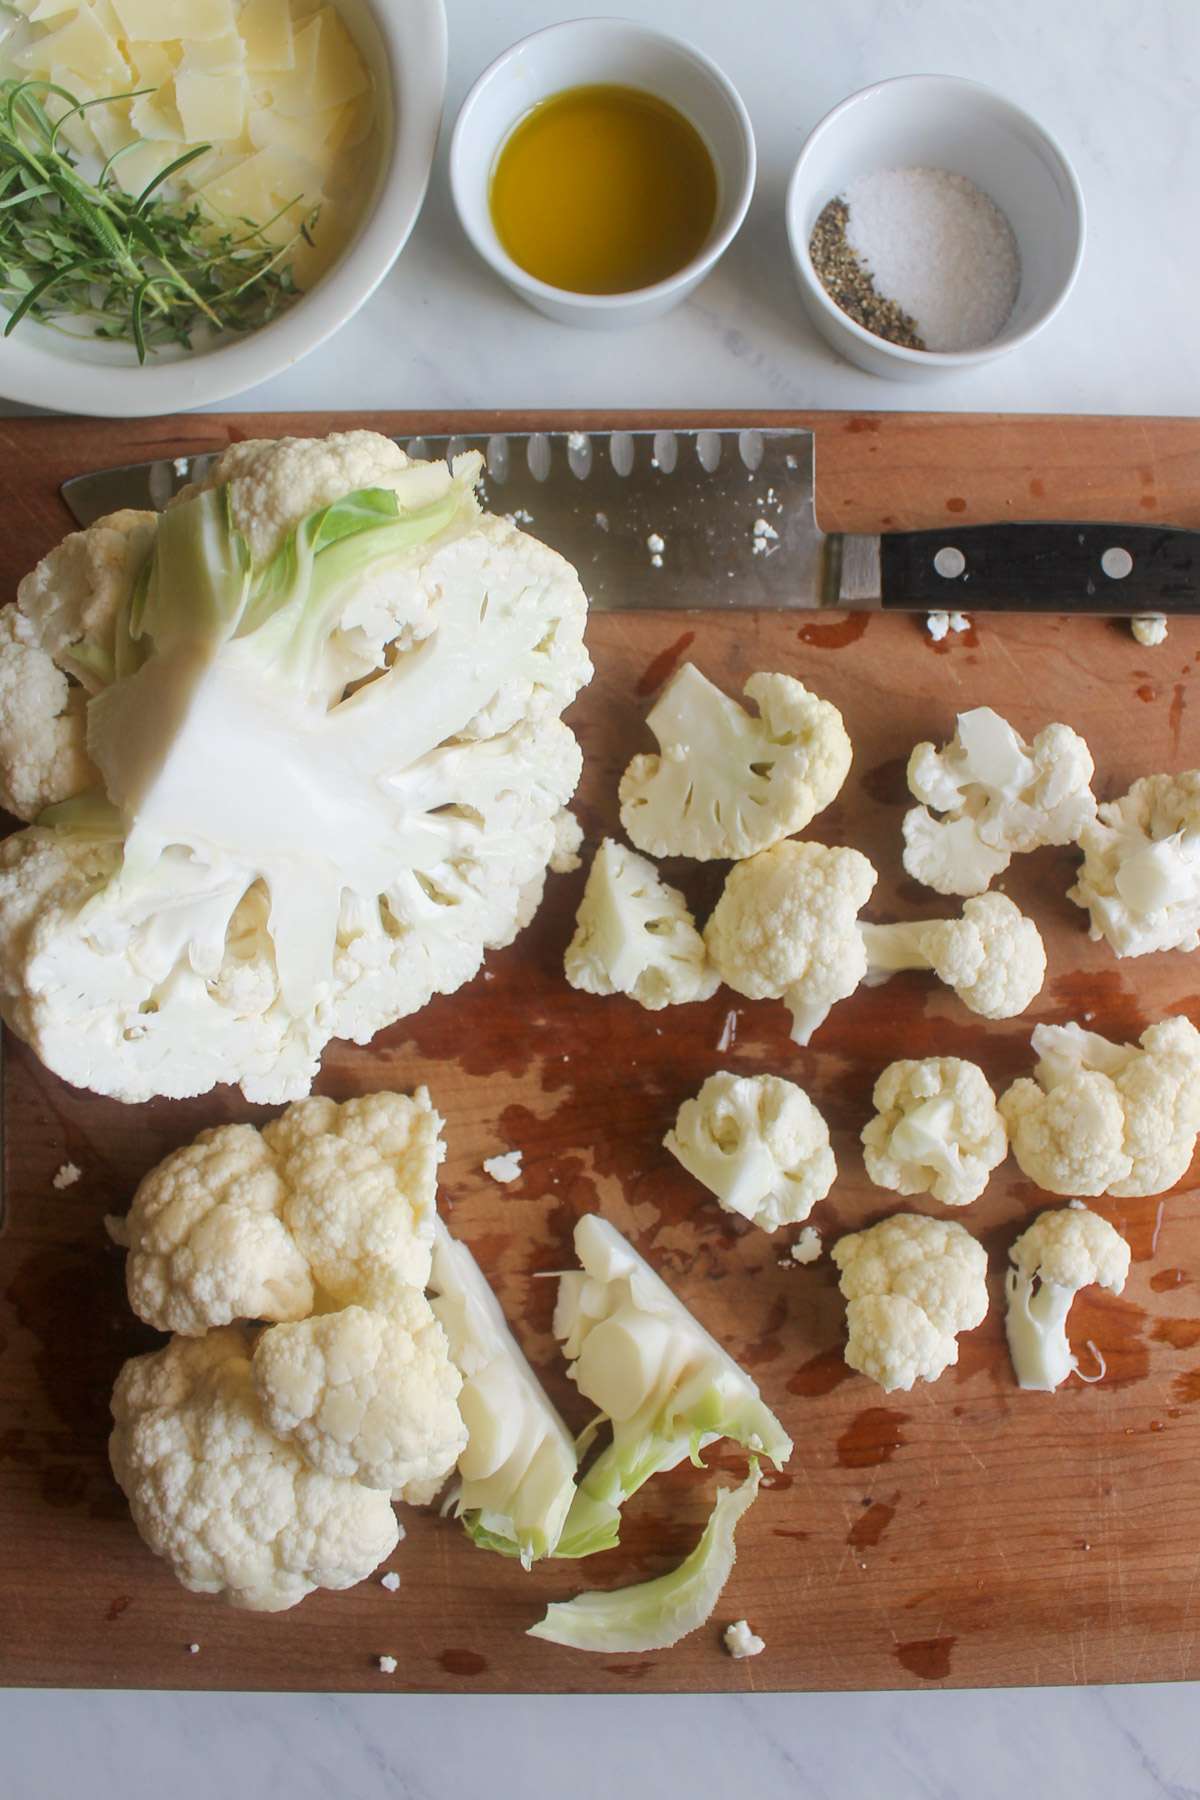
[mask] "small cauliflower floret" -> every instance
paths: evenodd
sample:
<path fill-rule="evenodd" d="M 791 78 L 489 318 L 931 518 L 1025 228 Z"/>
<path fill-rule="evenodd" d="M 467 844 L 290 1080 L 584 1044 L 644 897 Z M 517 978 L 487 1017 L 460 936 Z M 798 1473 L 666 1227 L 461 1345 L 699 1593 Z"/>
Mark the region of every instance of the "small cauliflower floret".
<path fill-rule="evenodd" d="M 627 994 L 648 1010 L 710 998 L 720 979 L 706 959 L 704 943 L 694 925 L 682 894 L 662 881 L 649 861 L 606 837 L 595 855 L 576 917 L 576 930 L 565 954 L 565 975 L 571 986 L 596 995 Z"/>
<path fill-rule="evenodd" d="M 636 847 L 654 856 L 683 855 L 700 860 L 746 857 L 802 829 L 838 795 L 850 767 L 851 747 L 839 710 L 784 673 L 752 674 L 743 690 L 760 710 L 756 719 L 717 688 L 692 663 L 685 663 L 670 681 L 647 719 L 662 754 L 638 756 L 631 761 L 620 782 L 621 822 Z"/>
<path fill-rule="evenodd" d="M 674 1127 L 662 1141 L 685 1169 L 708 1187 L 727 1211 L 738 1213 L 768 1231 L 805 1220 L 815 1204 L 826 1197 L 838 1173 L 826 1123 L 803 1089 L 782 1078 L 766 1075 L 747 1077 L 721 1071 L 706 1080 L 696 1097 L 681 1104 Z"/>
<path fill-rule="evenodd" d="M 79 685 L 72 686 L 67 676 L 38 645 L 29 623 L 12 604 L 0 608 L 0 805 L 21 819 L 32 820 L 45 808 L 100 781 L 86 751 L 86 691 Z"/>
<path fill-rule="evenodd" d="M 18 608 L 30 628 L 27 641 L 36 641 L 57 667 L 78 680 L 90 695 L 113 679 L 118 616 L 124 600 L 150 556 L 158 526 L 158 514 L 148 511 L 124 510 L 99 519 L 84 530 L 69 534 L 22 580 L 18 588 Z"/>
<path fill-rule="evenodd" d="M 125 1362 L 111 1399 L 115 1424 L 109 1447 L 113 1473 L 128 1498 L 139 1533 L 154 1552 L 168 1559 L 182 1584 L 193 1592 L 216 1593 L 244 1609 L 277 1611 L 294 1605 L 315 1588 L 344 1589 L 365 1578 L 395 1547 L 400 1533 L 388 1496 L 357 1481 L 315 1472 L 294 1446 L 282 1442 L 267 1428 L 251 1381 L 250 1338 L 240 1328 L 230 1327 L 193 1339 L 174 1338 L 163 1350 Z"/>
<path fill-rule="evenodd" d="M 1139 644 L 1145 647 L 1157 647 L 1166 641 L 1168 633 L 1167 618 L 1162 614 L 1146 614 L 1131 618 L 1130 623 L 1132 635 Z"/>
<path fill-rule="evenodd" d="M 573 1240 L 582 1268 L 562 1275 L 552 1326 L 569 1363 L 568 1376 L 612 1425 L 612 1440 L 581 1477 L 558 1548 L 559 1556 L 585 1556 L 617 1542 L 621 1504 L 655 1473 L 673 1468 L 720 1437 L 728 1437 L 781 1467 L 793 1451 L 791 1441 L 762 1400 L 757 1387 L 682 1304 L 619 1232 L 593 1213 L 577 1223 Z"/>
<path fill-rule="evenodd" d="M 723 982 L 749 998 L 783 998 L 793 1015 L 792 1039 L 805 1045 L 836 1001 L 852 994 L 867 970 L 867 956 L 856 916 L 875 886 L 876 872 L 866 857 L 852 849 L 785 840 L 734 866 L 703 933 L 709 956 Z"/>
<path fill-rule="evenodd" d="M 984 707 L 959 715 L 955 737 L 940 751 L 929 741 L 915 746 L 908 765 L 908 786 L 922 805 L 908 811 L 904 821 L 904 868 L 911 876 L 943 894 L 967 896 L 982 894 L 1015 854 L 1076 841 L 1084 824 L 1095 816 L 1096 804 L 1089 785 L 1095 767 L 1086 742 L 1071 727 L 1056 723 L 1044 727 L 1030 745 L 994 710 Z"/>
<path fill-rule="evenodd" d="M 1123 1290 L 1131 1261 L 1130 1247 L 1109 1222 L 1075 1201 L 1068 1208 L 1041 1213 L 1011 1247 L 1009 1255 L 1015 1266 L 1006 1273 L 1006 1334 L 1019 1387 L 1052 1392 L 1079 1366 L 1066 1337 L 1067 1318 L 1077 1290 L 1094 1284 L 1118 1294 Z"/>
<path fill-rule="evenodd" d="M 866 1171 L 876 1185 L 907 1195 L 927 1191 L 945 1205 L 968 1205 L 982 1194 L 992 1171 L 1007 1154 L 1007 1133 L 997 1108 L 995 1096 L 980 1068 L 967 1061 L 949 1056 L 892 1062 L 879 1076 L 872 1095 L 876 1113 L 861 1133 Z"/>
<path fill-rule="evenodd" d="M 311 1467 L 327 1475 L 352 1478 L 415 1505 L 433 1500 L 467 1443 L 467 1433 L 456 1405 L 462 1378 L 449 1356 L 446 1336 L 421 1291 L 385 1276 L 371 1285 L 360 1304 L 266 1330 L 255 1348 L 250 1374 L 269 1430 L 285 1441 L 294 1441 Z"/>
<path fill-rule="evenodd" d="M 986 1255 L 982 1245 L 958 1224 L 917 1215 L 897 1214 L 866 1230 L 841 1238 L 831 1251 L 841 1273 L 839 1287 L 847 1302 L 848 1341 L 844 1360 L 888 1391 L 910 1389 L 916 1379 L 935 1380 L 958 1359 L 957 1333 L 978 1326 L 987 1314 Z"/>
<path fill-rule="evenodd" d="M 736 1661 L 761 1654 L 766 1648 L 765 1640 L 751 1631 L 747 1620 L 743 1618 L 730 1624 L 723 1633 L 723 1641 L 728 1654 Z"/>
<path fill-rule="evenodd" d="M 1075 1024 L 1035 1027 L 1031 1043 L 1039 1058 L 1032 1078 L 1020 1077 L 999 1101 L 1015 1158 L 1024 1173 L 1047 1192 L 1070 1195 L 1140 1196 L 1161 1193 L 1181 1179 L 1191 1162 L 1200 1125 L 1200 1033 L 1185 1016 L 1163 1020 L 1142 1032 L 1138 1046 L 1114 1043 Z"/>
<path fill-rule="evenodd" d="M 127 1248 L 126 1282 L 131 1305 L 138 1316 L 159 1329 L 195 1336 L 239 1318 L 279 1321 L 305 1318 L 314 1309 L 316 1288 L 334 1303 L 356 1300 L 373 1276 L 386 1270 L 420 1289 L 430 1269 L 441 1121 L 423 1087 L 411 1097 L 386 1092 L 355 1098 L 341 1105 L 321 1096 L 297 1103 L 261 1131 L 245 1123 L 203 1130 L 194 1142 L 171 1153 L 141 1180 L 125 1219 L 108 1221 L 111 1236 Z"/>
<path fill-rule="evenodd" d="M 1044 944 L 1034 922 L 1022 915 L 1014 902 L 1002 894 L 983 894 L 966 900 L 960 919 L 911 921 L 882 925 L 863 923 L 861 930 L 869 963 L 868 982 L 873 984 L 899 970 L 931 968 L 940 980 L 952 987 L 970 1011 L 990 1019 L 1009 1018 L 1023 1012 L 1042 988 L 1046 967 Z"/>
<path fill-rule="evenodd" d="M 1151 775 L 1134 782 L 1127 795 L 1099 806 L 1097 816 L 1080 834 L 1079 843 L 1085 859 L 1068 897 L 1089 913 L 1091 939 L 1106 938 L 1118 957 L 1132 957 L 1168 949 L 1193 950 L 1200 944 L 1200 769 L 1176 775 Z"/>

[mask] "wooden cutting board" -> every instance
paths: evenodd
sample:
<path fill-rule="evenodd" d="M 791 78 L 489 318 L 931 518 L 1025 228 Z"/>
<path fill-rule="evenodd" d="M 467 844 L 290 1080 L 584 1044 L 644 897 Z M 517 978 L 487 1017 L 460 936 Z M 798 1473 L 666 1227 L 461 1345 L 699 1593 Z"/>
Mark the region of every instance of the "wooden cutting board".
<path fill-rule="evenodd" d="M 0 1683 L 273 1689 L 635 1691 L 1107 1682 L 1199 1675 L 1200 1202 L 1190 1177 L 1163 1199 L 1095 1203 L 1129 1236 L 1135 1261 L 1125 1295 L 1081 1294 L 1070 1327 L 1087 1373 L 1102 1354 L 1106 1378 L 1039 1396 L 1015 1388 L 1003 1342 L 1001 1288 L 1008 1243 L 1045 1200 L 1008 1162 L 964 1219 L 989 1249 L 992 1311 L 939 1383 L 888 1397 L 842 1364 L 843 1310 L 830 1262 L 787 1266 L 787 1232 L 770 1237 L 723 1213 L 660 1147 L 678 1106 L 716 1068 L 783 1073 L 806 1087 L 830 1121 L 841 1177 L 813 1218 L 828 1241 L 897 1207 L 865 1178 L 858 1143 L 876 1073 L 896 1056 L 948 1053 L 978 1060 L 998 1090 L 1029 1067 L 1032 1022 L 1080 1019 L 1120 1039 L 1170 1010 L 1200 1016 L 1200 964 L 1178 953 L 1118 964 L 1065 896 L 1075 859 L 1050 849 L 1014 863 L 1006 888 L 1041 925 L 1051 962 L 1046 988 L 1024 1020 L 987 1026 L 929 978 L 910 974 L 841 1004 L 805 1051 L 789 1043 L 785 1008 L 731 996 L 659 1013 L 572 992 L 560 972 L 584 876 L 552 877 L 536 923 L 469 986 L 360 1048 L 330 1046 L 319 1086 L 335 1096 L 426 1082 L 448 1125 L 442 1201 L 454 1229 L 472 1245 L 548 1389 L 575 1426 L 586 1418 L 550 1335 L 555 1270 L 570 1264 L 573 1221 L 596 1207 L 618 1225 L 759 1382 L 797 1444 L 786 1474 L 771 1477 L 740 1530 L 738 1564 L 714 1621 L 670 1652 L 603 1658 L 559 1649 L 523 1635 L 552 1598 L 646 1578 L 675 1564 L 694 1545 L 717 1481 L 737 1478 L 746 1460 L 729 1446 L 648 1485 L 630 1506 L 621 1548 L 589 1563 L 522 1568 L 474 1549 L 450 1520 L 408 1512 L 394 1596 L 372 1579 L 348 1594 L 317 1594 L 282 1616 L 248 1615 L 184 1591 L 140 1543 L 106 1465 L 107 1399 L 121 1360 L 158 1342 L 128 1315 L 119 1256 L 102 1231 L 149 1165 L 208 1123 L 266 1115 L 233 1093 L 126 1108 L 65 1087 L 10 1038 L 4 1067 L 5 1215 L 0 1235 Z M 757 668 L 786 669 L 842 707 L 856 750 L 848 785 L 808 834 L 865 849 L 881 872 L 871 918 L 952 911 L 901 874 L 905 760 L 916 739 L 950 735 L 957 710 L 987 702 L 1027 733 L 1061 717 L 1090 739 L 1101 796 L 1120 793 L 1137 774 L 1200 763 L 1195 697 L 1200 621 L 1177 621 L 1161 648 L 1141 649 L 1120 621 L 988 618 L 935 645 L 918 617 L 606 615 L 588 627 L 597 677 L 570 713 L 587 759 L 577 805 L 590 848 L 616 825 L 616 776 L 633 749 L 652 747 L 642 719 L 665 678 L 686 657 L 733 691 Z M 1200 422 L 782 414 L 766 422 L 816 428 L 819 519 L 852 530 L 1061 515 L 1200 525 Z M 546 417 L 241 416 L 131 422 L 0 420 L 0 599 L 70 524 L 56 490 L 65 475 L 126 460 L 218 448 L 243 437 L 369 424 L 394 432 L 547 427 Z M 735 1663 L 721 1649 L 720 1627 L 744 1615 L 767 1642 L 765 1655 Z M 703 913 L 723 871 L 679 862 L 665 870 Z M 521 1178 L 502 1188 L 481 1171 L 486 1156 L 519 1149 Z M 570 420 L 585 426 L 652 422 L 626 416 Z M 59 1190 L 53 1175 L 70 1160 L 83 1175 Z"/>

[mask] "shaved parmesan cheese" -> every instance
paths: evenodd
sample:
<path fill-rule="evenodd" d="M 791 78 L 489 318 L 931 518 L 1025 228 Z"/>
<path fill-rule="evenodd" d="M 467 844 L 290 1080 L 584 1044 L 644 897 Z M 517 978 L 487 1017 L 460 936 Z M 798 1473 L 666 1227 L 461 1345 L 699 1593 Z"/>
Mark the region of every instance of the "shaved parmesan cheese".
<path fill-rule="evenodd" d="M 125 53 L 133 74 L 135 87 L 160 88 L 173 77 L 178 58 L 172 56 L 171 45 L 151 42 L 130 42 L 125 45 Z"/>
<path fill-rule="evenodd" d="M 130 103 L 130 123 L 135 133 L 141 138 L 155 143 L 162 142 L 181 148 L 187 139 L 181 118 L 174 102 L 173 79 L 154 93 L 141 95 Z"/>
<path fill-rule="evenodd" d="M 279 4 L 279 0 L 248 0 L 238 18 L 238 29 L 245 47 L 246 67 L 251 73 L 292 70 L 295 65 L 292 18 L 288 8 Z"/>
<path fill-rule="evenodd" d="M 312 164 L 279 145 L 273 145 L 240 161 L 225 174 L 206 184 L 200 191 L 200 197 L 218 214 L 230 219 L 252 220 L 263 225 L 298 202 L 309 205 L 320 192 L 319 174 Z"/>
<path fill-rule="evenodd" d="M 237 30 L 232 29 L 216 38 L 188 40 L 183 46 L 182 70 L 210 75 L 243 74 L 245 59 L 243 41 Z"/>
<path fill-rule="evenodd" d="M 119 86 L 128 82 L 130 70 L 115 41 L 103 28 L 89 7 L 81 7 L 74 18 L 16 55 L 14 62 L 32 72 L 56 62 L 78 77 L 100 84 L 114 82 Z"/>
<path fill-rule="evenodd" d="M 37 0 L 31 11 L 27 5 L 18 6 L 18 10 L 26 12 L 32 22 L 42 22 L 54 19 L 66 13 L 76 11 L 77 0 Z"/>
<path fill-rule="evenodd" d="M 234 27 L 234 14 L 229 0 L 111 0 L 126 36 L 132 39 L 151 40 L 216 38 Z"/>
<path fill-rule="evenodd" d="M 186 140 L 192 143 L 210 142 L 241 137 L 245 125 L 248 91 L 245 76 L 241 74 L 213 75 L 188 71 L 185 66 L 174 77 L 175 97 Z"/>
<path fill-rule="evenodd" d="M 355 99 L 367 89 L 368 80 L 361 58 L 340 17 L 333 7 L 325 5 L 317 16 L 320 26 L 320 35 L 314 83 L 310 95 L 310 104 L 313 111 L 320 111 Z"/>

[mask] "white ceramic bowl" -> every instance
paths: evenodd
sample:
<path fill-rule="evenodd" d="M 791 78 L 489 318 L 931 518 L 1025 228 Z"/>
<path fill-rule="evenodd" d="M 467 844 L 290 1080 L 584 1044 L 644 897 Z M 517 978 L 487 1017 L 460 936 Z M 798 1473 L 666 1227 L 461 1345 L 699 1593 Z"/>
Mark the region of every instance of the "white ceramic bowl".
<path fill-rule="evenodd" d="M 230 335 L 199 351 L 187 352 L 173 347 L 155 352 L 139 367 L 133 347 L 73 337 L 27 320 L 0 342 L 0 395 L 41 408 L 102 416 L 143 416 L 196 407 L 240 393 L 290 367 L 332 335 L 365 301 L 390 269 L 413 227 L 425 195 L 439 127 L 446 75 L 447 33 L 443 0 L 338 0 L 341 13 L 375 79 L 378 104 L 381 151 L 372 189 L 349 247 L 309 293 L 268 326 L 246 335 Z"/>
<path fill-rule="evenodd" d="M 852 95 L 820 121 L 803 145 L 791 179 L 786 202 L 787 231 L 804 305 L 814 326 L 835 351 L 868 373 L 917 382 L 981 365 L 1008 354 L 1043 329 L 1065 301 L 1079 270 L 1085 239 L 1084 203 L 1078 182 L 1062 149 L 1029 115 L 1000 95 L 977 83 L 949 76 L 915 75 L 884 81 Z M 825 292 L 810 261 L 809 242 L 814 223 L 827 202 L 859 176 L 894 167 L 932 167 L 965 176 L 988 194 L 1009 220 L 1021 259 L 1021 281 L 1013 312 L 996 338 L 980 348 L 957 352 L 927 353 L 887 342 L 850 319 Z"/>
<path fill-rule="evenodd" d="M 735 89 L 712 61 L 687 43 L 631 21 L 614 18 L 571 20 L 546 28 L 512 46 L 484 71 L 465 98 L 455 125 L 450 152 L 450 181 L 459 219 L 476 250 L 521 297 L 556 321 L 592 328 L 640 324 L 666 313 L 691 293 L 724 252 L 740 226 L 752 197 L 756 168 L 755 140 L 747 111 Z M 585 295 L 554 287 L 528 274 L 504 251 L 493 225 L 489 208 L 489 185 L 497 153 L 512 128 L 534 105 L 568 88 L 593 84 L 617 84 L 652 93 L 681 112 L 698 132 L 712 156 L 718 183 L 717 214 L 702 251 L 673 276 L 629 293 Z"/>

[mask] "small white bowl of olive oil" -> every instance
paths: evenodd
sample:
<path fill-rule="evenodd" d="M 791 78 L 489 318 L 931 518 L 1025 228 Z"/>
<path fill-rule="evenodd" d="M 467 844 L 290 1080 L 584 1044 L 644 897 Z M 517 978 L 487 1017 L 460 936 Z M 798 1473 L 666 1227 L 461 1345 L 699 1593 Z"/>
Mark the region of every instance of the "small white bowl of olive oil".
<path fill-rule="evenodd" d="M 629 20 L 598 18 L 569 21 L 544 29 L 512 46 L 486 69 L 468 93 L 457 118 L 450 149 L 450 182 L 461 224 L 478 253 L 525 300 L 555 320 L 592 329 L 639 324 L 665 314 L 693 290 L 723 254 L 742 223 L 753 192 L 757 156 L 749 116 L 736 90 L 712 61 L 690 45 Z"/>

